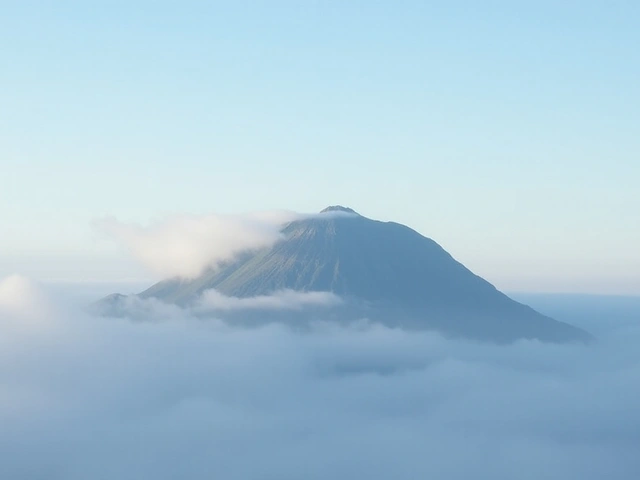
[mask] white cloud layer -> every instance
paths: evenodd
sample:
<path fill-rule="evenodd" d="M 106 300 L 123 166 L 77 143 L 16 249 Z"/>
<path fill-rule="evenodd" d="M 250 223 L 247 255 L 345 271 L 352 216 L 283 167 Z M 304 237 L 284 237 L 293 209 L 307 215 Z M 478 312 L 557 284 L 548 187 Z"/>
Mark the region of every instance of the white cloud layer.
<path fill-rule="evenodd" d="M 292 221 L 307 218 L 332 218 L 356 215 L 348 212 L 337 211 L 309 214 L 275 210 L 232 215 L 213 214 L 207 215 L 177 215 L 160 220 L 146 226 L 121 222 L 112 217 L 94 221 L 94 227 L 126 248 L 133 257 L 151 272 L 163 279 L 172 277 L 195 278 L 206 269 L 233 259 L 242 252 L 271 246 L 282 238 L 280 231 L 283 225 Z"/>
<path fill-rule="evenodd" d="M 252 212 L 244 215 L 226 215 L 214 214 L 202 216 L 192 215 L 183 215 L 170 217 L 147 226 L 123 223 L 114 218 L 107 218 L 94 222 L 97 229 L 113 238 L 127 248 L 132 255 L 152 272 L 164 278 L 179 276 L 189 278 L 198 276 L 204 269 L 232 259 L 240 252 L 270 246 L 281 238 L 280 229 L 284 223 L 300 218 L 299 214 L 283 211 Z"/>
<path fill-rule="evenodd" d="M 0 279 L 0 323 L 6 328 L 10 327 L 22 330 L 40 330 L 45 327 L 52 312 L 52 306 L 39 286 L 28 278 L 18 275 L 13 275 L 8 277 Z"/>
<path fill-rule="evenodd" d="M 340 297 L 330 292 L 298 292 L 290 289 L 286 289 L 275 292 L 271 295 L 264 295 L 246 298 L 242 298 L 227 296 L 211 288 L 203 293 L 196 309 L 200 311 L 212 310 L 217 311 L 262 309 L 269 310 L 299 310 L 305 307 L 332 306 L 340 305 L 342 301 Z"/>
<path fill-rule="evenodd" d="M 165 480 L 178 478 L 267 479 L 416 479 L 567 480 L 636 479 L 640 468 L 640 408 L 636 405 L 640 389 L 640 320 L 617 322 L 615 317 L 602 315 L 600 340 L 590 347 L 553 345 L 524 341 L 506 347 L 447 340 L 435 334 L 400 331 L 373 325 L 345 329 L 331 324 L 319 325 L 312 333 L 296 333 L 276 324 L 254 329 L 233 328 L 215 320 L 201 321 L 175 308 L 160 322 L 131 322 L 125 319 L 94 318 L 62 306 L 49 310 L 41 295 L 13 296 L 15 278 L 0 288 L 0 426 L 0 477 L 15 480 Z M 25 311 L 42 316 L 41 322 L 55 327 L 56 334 L 32 335 L 11 327 L 13 320 Z M 21 309 L 10 308 L 12 298 L 22 298 Z"/>

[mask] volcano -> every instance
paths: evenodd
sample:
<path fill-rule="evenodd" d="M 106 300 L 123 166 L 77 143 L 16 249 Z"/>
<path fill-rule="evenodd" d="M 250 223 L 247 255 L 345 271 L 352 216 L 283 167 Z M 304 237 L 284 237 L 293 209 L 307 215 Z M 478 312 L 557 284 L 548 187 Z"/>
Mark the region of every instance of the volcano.
<path fill-rule="evenodd" d="M 434 241 L 401 224 L 369 219 L 346 207 L 332 206 L 319 213 L 282 225 L 282 239 L 270 247 L 242 254 L 233 261 L 209 270 L 195 279 L 170 279 L 157 283 L 137 296 L 143 299 L 152 298 L 184 306 L 192 305 L 207 291 L 213 289 L 221 294 L 242 299 L 269 295 L 283 291 L 308 292 L 330 292 L 343 299 L 342 305 L 322 314 L 341 322 L 365 318 L 398 328 L 435 330 L 445 335 L 502 343 L 523 339 L 535 339 L 552 342 L 588 341 L 591 337 L 587 332 L 543 315 L 503 294 L 492 285 L 466 268 Z M 297 312 L 299 319 L 313 317 L 313 312 Z M 263 311 L 262 319 L 269 322 L 274 316 Z"/>

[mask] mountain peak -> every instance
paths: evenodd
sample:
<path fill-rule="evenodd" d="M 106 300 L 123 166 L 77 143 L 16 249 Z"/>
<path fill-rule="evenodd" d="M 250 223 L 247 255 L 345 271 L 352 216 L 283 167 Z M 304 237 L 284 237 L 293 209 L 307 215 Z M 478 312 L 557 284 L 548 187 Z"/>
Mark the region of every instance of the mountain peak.
<path fill-rule="evenodd" d="M 329 206 L 323 209 L 320 213 L 336 212 L 340 212 L 352 214 L 359 215 L 357 212 L 350 208 L 339 205 L 332 205 L 334 206 Z"/>

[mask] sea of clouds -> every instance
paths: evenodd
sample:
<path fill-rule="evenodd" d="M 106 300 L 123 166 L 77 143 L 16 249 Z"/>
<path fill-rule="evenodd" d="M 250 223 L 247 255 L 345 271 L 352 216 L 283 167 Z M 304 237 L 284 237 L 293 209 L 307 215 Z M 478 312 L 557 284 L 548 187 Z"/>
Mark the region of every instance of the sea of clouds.
<path fill-rule="evenodd" d="M 298 332 L 276 324 L 246 329 L 213 319 L 202 320 L 176 307 L 158 319 L 150 308 L 148 322 L 133 322 L 126 318 L 101 318 L 86 313 L 83 302 L 71 302 L 48 287 L 16 276 L 0 280 L 0 478 L 15 480 L 274 479 L 532 479 L 638 479 L 640 472 L 640 324 L 638 300 L 611 315 L 604 309 L 577 326 L 597 327 L 598 340 L 592 345 L 551 345 L 529 340 L 501 346 L 446 339 L 434 333 L 407 332 L 367 323 L 346 327 L 320 322 L 310 331 Z M 257 300 L 275 309 L 288 305 L 285 293 L 283 298 Z M 213 295 L 209 300 L 235 310 L 243 306 Z"/>

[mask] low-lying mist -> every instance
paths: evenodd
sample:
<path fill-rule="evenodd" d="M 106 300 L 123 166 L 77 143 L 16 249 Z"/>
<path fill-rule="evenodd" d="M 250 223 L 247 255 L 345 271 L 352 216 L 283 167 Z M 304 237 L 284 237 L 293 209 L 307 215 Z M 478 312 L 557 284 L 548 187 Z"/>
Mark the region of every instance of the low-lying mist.
<path fill-rule="evenodd" d="M 571 322 L 597 332 L 598 340 L 592 345 L 555 345 L 526 340 L 503 346 L 446 339 L 435 333 L 401 331 L 366 322 L 346 327 L 320 321 L 309 331 L 297 332 L 276 323 L 246 330 L 215 319 L 197 319 L 188 311 L 173 307 L 155 321 L 133 322 L 126 318 L 93 317 L 69 299 L 18 276 L 0 281 L 0 478 L 16 480 L 239 479 L 469 479 L 636 479 L 640 471 L 640 407 L 636 404 L 640 389 L 640 304 L 626 302 L 623 309 L 605 306 Z M 259 300 L 275 309 L 292 304 L 289 297 Z M 581 312 L 579 298 L 574 309 L 564 306 L 565 312 Z M 548 303 L 546 313 L 561 309 L 558 304 Z"/>

